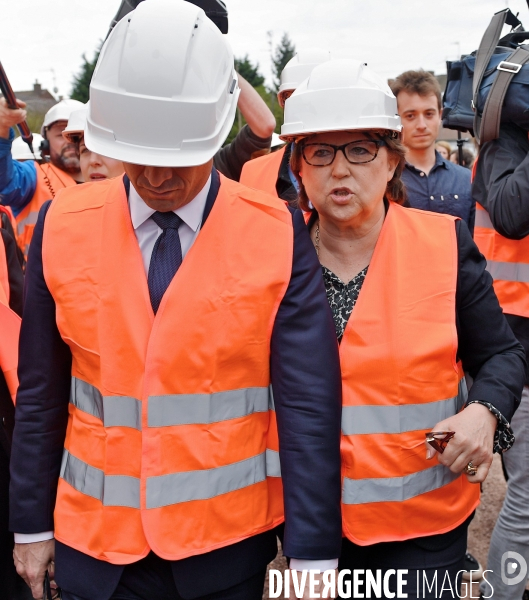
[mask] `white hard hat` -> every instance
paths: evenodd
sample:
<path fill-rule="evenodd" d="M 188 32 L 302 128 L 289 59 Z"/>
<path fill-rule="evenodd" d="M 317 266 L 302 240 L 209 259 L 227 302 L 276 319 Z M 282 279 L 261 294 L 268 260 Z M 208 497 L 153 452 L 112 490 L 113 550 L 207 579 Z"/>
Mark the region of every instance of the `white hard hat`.
<path fill-rule="evenodd" d="M 318 50 L 305 50 L 297 53 L 286 65 L 281 73 L 280 80 L 280 86 L 278 92 L 279 97 L 283 91 L 294 91 L 304 80 L 308 78 L 315 67 L 327 61 L 331 60 L 331 52 Z"/>
<path fill-rule="evenodd" d="M 75 110 L 82 109 L 85 105 L 77 100 L 69 99 L 64 99 L 55 105 L 45 114 L 44 121 L 41 128 L 41 135 L 45 136 L 45 130 L 57 121 L 68 121 L 71 113 Z"/>
<path fill-rule="evenodd" d="M 272 133 L 271 148 L 273 148 L 283 144 L 284 143 L 283 141 L 277 133 L 274 132 Z"/>
<path fill-rule="evenodd" d="M 232 52 L 225 38 L 202 9 L 188 2 L 169 0 L 151 0 L 142 3 L 117 24 L 102 49 L 90 87 L 90 103 L 84 141 L 92 151 L 121 161 L 151 166 L 196 166 L 208 162 L 221 147 L 228 135 L 234 121 L 239 90 Z"/>
<path fill-rule="evenodd" d="M 19 135 L 12 143 L 11 150 L 12 158 L 19 161 L 32 160 L 40 160 L 41 158 L 39 147 L 43 139 L 41 135 L 37 133 L 33 133 L 33 143 L 32 143 L 35 155 L 32 154 L 27 145 Z"/>
<path fill-rule="evenodd" d="M 281 139 L 290 140 L 319 132 L 380 129 L 398 132 L 402 130 L 401 120 L 397 113 L 397 102 L 386 81 L 363 63 L 359 61 L 347 59 L 329 61 L 314 68 L 309 78 L 303 82 L 286 102 L 284 123 L 281 130 Z"/>
<path fill-rule="evenodd" d="M 64 138 L 71 142 L 77 142 L 84 133 L 88 109 L 88 102 L 82 109 L 73 111 L 71 114 L 66 127 L 62 134 Z"/>

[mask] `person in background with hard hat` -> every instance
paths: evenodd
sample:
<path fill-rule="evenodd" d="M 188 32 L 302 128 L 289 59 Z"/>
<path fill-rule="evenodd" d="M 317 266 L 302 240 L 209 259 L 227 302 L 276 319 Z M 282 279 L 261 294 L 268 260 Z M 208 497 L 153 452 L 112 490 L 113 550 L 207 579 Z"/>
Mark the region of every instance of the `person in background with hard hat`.
<path fill-rule="evenodd" d="M 118 23 L 104 45 L 91 84 L 85 142 L 92 151 L 124 162 L 126 176 L 64 190 L 40 211 L 26 274 L 26 295 L 20 345 L 19 386 L 11 465 L 11 529 L 16 533 L 15 560 L 17 568 L 39 599 L 46 568 L 63 590 L 63 600 L 155 599 L 261 600 L 266 567 L 277 553 L 276 528 L 285 519 L 284 551 L 294 568 L 320 568 L 321 561 L 338 558 L 341 541 L 339 444 L 341 392 L 338 350 L 319 268 L 301 212 L 289 210 L 282 201 L 220 176 L 212 161 L 232 127 L 239 93 L 231 48 L 203 10 L 187 2 L 149 0 Z"/>
<path fill-rule="evenodd" d="M 17 246 L 15 240 L 4 228 L 0 228 L 0 597 L 11 600 L 31 597 L 21 579 L 17 576 L 12 559 L 14 542 L 8 526 L 9 494 L 9 460 L 14 422 L 14 402 L 17 384 L 18 340 L 22 310 L 23 276 L 22 269 L 17 256 Z"/>
<path fill-rule="evenodd" d="M 474 229 L 475 207 L 471 192 L 470 174 L 468 170 L 445 159 L 434 149 L 441 124 L 442 99 L 440 86 L 435 76 L 424 70 L 407 71 L 390 81 L 390 86 L 397 99 L 399 113 L 403 127 L 402 140 L 406 150 L 406 163 L 402 176 L 407 192 L 407 197 L 410 207 L 459 217 L 465 221 L 472 234 Z"/>
<path fill-rule="evenodd" d="M 479 502 L 479 483 L 485 480 L 495 452 L 507 450 L 513 443 L 509 422 L 520 400 L 525 367 L 524 351 L 513 335 L 499 307 L 486 266 L 462 219 L 402 207 L 406 193 L 401 179 L 406 155 L 400 140 L 401 123 L 395 98 L 385 81 L 363 63 L 350 60 L 335 60 L 319 65 L 286 102 L 282 139 L 295 143 L 290 165 L 300 184 L 300 208 L 311 213 L 307 224 L 320 262 L 340 348 L 343 388 L 342 433 L 342 512 L 344 536 L 339 569 L 379 570 L 387 583 L 383 597 L 393 597 L 399 586 L 390 569 L 408 569 L 403 592 L 414 598 L 453 597 L 448 585 L 458 590 L 457 573 L 463 569 L 468 525 Z M 435 575 L 445 591 L 416 589 L 420 570 L 431 583 Z M 463 370 L 471 374 L 475 381 L 467 396 Z M 438 449 L 425 444 L 425 435 Z"/>
<path fill-rule="evenodd" d="M 13 110 L 8 108 L 4 99 L 0 99 L 0 202 L 12 209 L 17 221 L 17 241 L 27 258 L 33 231 L 39 211 L 44 202 L 54 197 L 59 190 L 83 182 L 76 147 L 61 136 L 72 111 L 84 107 L 83 103 L 71 99 L 63 100 L 54 106 L 46 113 L 41 131 L 44 141 L 40 148 L 42 156 L 49 156 L 49 162 L 42 164 L 32 161 L 19 162 L 12 159 L 11 147 L 14 137 L 14 127 L 26 119 L 25 102 L 18 101 L 19 109 Z"/>
<path fill-rule="evenodd" d="M 92 151 L 87 148 L 84 140 L 84 133 L 86 126 L 86 121 L 88 110 L 88 104 L 82 109 L 73 111 L 62 134 L 65 139 L 76 146 L 78 152 L 81 171 L 84 182 L 92 182 L 105 180 L 123 175 L 125 171 L 123 163 L 121 161 L 106 157 Z"/>
<path fill-rule="evenodd" d="M 270 154 L 253 160 L 246 163 L 242 170 L 240 181 L 243 185 L 264 191 L 285 200 L 292 208 L 297 208 L 297 201 L 298 193 L 296 180 L 290 168 L 290 158 L 292 147 L 289 143 L 281 149 Z M 278 101 L 281 107 L 284 108 L 286 99 L 291 95 L 299 84 L 308 77 L 314 67 L 332 58 L 329 51 L 309 50 L 311 51 L 298 52 L 287 64 L 281 74 L 278 95 Z"/>

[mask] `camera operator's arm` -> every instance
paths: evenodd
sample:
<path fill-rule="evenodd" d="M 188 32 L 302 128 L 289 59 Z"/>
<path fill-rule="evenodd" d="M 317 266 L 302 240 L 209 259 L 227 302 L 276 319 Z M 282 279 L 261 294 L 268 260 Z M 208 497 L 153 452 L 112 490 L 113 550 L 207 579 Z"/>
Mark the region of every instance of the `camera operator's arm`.
<path fill-rule="evenodd" d="M 229 178 L 238 181 L 244 164 L 253 158 L 255 153 L 262 153 L 270 148 L 272 134 L 276 124 L 274 116 L 264 101 L 257 92 L 242 76 L 238 74 L 241 91 L 238 102 L 238 107 L 248 124 L 241 129 L 234 140 L 218 152 L 214 158 L 215 167 L 224 175 Z"/>
<path fill-rule="evenodd" d="M 20 108 L 16 110 L 9 109 L 4 99 L 0 97 L 0 203 L 12 207 L 15 217 L 25 206 L 29 202 L 35 191 L 37 178 L 35 165 L 34 161 L 18 162 L 13 159 L 11 153 L 11 147 L 14 136 L 14 131 L 12 127 L 26 119 L 25 102 L 18 101 Z"/>
<path fill-rule="evenodd" d="M 529 141 L 527 132 L 515 126 L 507 125 L 502 126 L 499 139 L 484 144 L 477 160 L 477 167 L 472 189 L 474 199 L 486 209 L 496 230 L 505 237 L 518 240 L 529 235 Z"/>
<path fill-rule="evenodd" d="M 238 102 L 238 107 L 252 132 L 259 138 L 270 138 L 276 126 L 276 121 L 274 116 L 264 101 L 255 89 L 238 73 L 239 86 L 241 90 Z"/>

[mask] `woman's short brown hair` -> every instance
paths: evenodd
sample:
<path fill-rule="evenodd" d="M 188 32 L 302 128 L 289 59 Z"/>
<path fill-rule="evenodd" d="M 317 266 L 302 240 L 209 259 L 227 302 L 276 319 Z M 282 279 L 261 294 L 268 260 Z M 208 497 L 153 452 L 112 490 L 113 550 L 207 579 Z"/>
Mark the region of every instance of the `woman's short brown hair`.
<path fill-rule="evenodd" d="M 394 137 L 394 133 L 386 131 L 384 132 L 373 132 L 375 137 L 384 141 L 388 154 L 396 158 L 398 163 L 393 176 L 387 185 L 385 196 L 388 200 L 403 205 L 407 198 L 405 187 L 401 177 L 405 164 L 405 149 L 399 137 Z M 291 169 L 299 184 L 298 203 L 299 208 L 305 211 L 312 211 L 311 205 L 301 178 L 299 174 L 301 170 L 303 158 L 302 153 L 303 146 L 305 139 L 294 145 L 290 160 Z"/>

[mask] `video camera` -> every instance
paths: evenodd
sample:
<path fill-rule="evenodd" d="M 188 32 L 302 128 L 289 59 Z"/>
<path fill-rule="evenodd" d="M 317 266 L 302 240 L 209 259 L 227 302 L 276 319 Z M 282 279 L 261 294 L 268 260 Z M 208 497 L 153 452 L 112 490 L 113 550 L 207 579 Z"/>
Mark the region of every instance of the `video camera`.
<path fill-rule="evenodd" d="M 225 4 L 223 0 L 185 0 L 203 9 L 208 17 L 211 19 L 223 34 L 228 34 L 228 12 Z M 107 39 L 116 24 L 125 16 L 136 8 L 144 0 L 122 0 L 121 5 L 116 15 L 112 21 L 107 35 Z"/>

